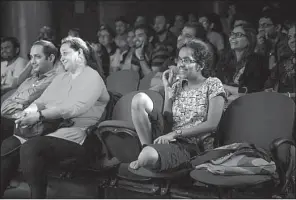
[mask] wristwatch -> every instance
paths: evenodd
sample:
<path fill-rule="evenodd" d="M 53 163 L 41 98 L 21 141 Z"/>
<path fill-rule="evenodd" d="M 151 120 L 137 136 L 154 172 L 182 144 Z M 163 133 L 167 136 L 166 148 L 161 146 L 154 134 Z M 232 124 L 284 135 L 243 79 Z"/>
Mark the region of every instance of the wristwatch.
<path fill-rule="evenodd" d="M 38 110 L 39 116 L 39 121 L 44 121 L 45 119 L 45 118 L 42 114 L 41 110 Z"/>
<path fill-rule="evenodd" d="M 175 138 L 182 137 L 182 130 L 177 130 L 175 131 L 176 135 Z"/>

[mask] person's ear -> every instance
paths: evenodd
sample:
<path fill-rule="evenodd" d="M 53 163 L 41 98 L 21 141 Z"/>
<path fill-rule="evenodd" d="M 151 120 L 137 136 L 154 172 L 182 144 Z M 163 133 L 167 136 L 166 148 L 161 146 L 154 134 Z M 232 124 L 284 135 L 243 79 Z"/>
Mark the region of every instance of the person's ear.
<path fill-rule="evenodd" d="M 52 53 L 48 58 L 49 61 L 53 63 L 55 59 L 55 57 Z"/>
<path fill-rule="evenodd" d="M 15 50 L 16 54 L 18 55 L 20 52 L 20 48 L 18 46 Z"/>

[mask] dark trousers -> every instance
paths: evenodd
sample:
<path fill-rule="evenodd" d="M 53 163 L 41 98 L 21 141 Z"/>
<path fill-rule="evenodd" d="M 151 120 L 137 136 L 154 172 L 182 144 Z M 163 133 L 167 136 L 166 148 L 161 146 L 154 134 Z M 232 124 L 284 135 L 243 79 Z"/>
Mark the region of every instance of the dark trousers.
<path fill-rule="evenodd" d="M 47 171 L 48 167 L 58 165 L 62 161 L 75 159 L 77 165 L 82 164 L 86 153 L 84 147 L 78 144 L 63 139 L 47 136 L 42 136 L 31 139 L 21 145 L 19 141 L 16 137 L 12 136 L 3 141 L 1 148 L 1 197 L 3 197 L 4 192 L 8 186 L 10 181 L 16 173 L 20 165 L 20 167 L 26 181 L 30 187 L 31 193 L 31 198 L 46 198 L 47 184 Z"/>
<path fill-rule="evenodd" d="M 0 135 L 0 140 L 2 144 L 2 140 L 3 141 L 10 136 L 14 135 L 13 134 L 15 124 L 13 120 L 12 119 L 8 119 L 4 117 L 1 117 L 1 121 L 0 126 L 1 126 Z"/>

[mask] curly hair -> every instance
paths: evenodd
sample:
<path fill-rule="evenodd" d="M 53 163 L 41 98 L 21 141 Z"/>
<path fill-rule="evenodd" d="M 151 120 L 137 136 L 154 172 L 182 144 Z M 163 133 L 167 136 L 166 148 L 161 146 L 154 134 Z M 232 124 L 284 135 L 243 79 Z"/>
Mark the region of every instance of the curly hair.
<path fill-rule="evenodd" d="M 207 44 L 203 41 L 199 39 L 194 39 L 185 44 L 179 49 L 181 50 L 184 46 L 193 50 L 193 57 L 196 61 L 199 66 L 203 69 L 205 69 L 209 68 L 209 65 L 213 55 Z"/>

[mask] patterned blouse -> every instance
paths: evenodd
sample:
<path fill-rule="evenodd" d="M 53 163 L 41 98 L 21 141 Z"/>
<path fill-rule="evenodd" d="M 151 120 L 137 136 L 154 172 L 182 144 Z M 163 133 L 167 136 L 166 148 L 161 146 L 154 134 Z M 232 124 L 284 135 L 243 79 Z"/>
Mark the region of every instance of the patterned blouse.
<path fill-rule="evenodd" d="M 185 90 L 182 86 L 186 80 L 176 82 L 172 87 L 173 91 L 173 103 L 172 107 L 173 119 L 173 125 L 172 130 L 184 129 L 189 128 L 196 126 L 201 123 L 206 121 L 207 119 L 209 104 L 209 100 L 215 97 L 220 95 L 226 98 L 226 94 L 221 81 L 217 78 L 209 77 L 204 82 L 201 87 L 195 89 Z M 185 138 L 190 143 L 196 143 L 195 138 Z"/>

